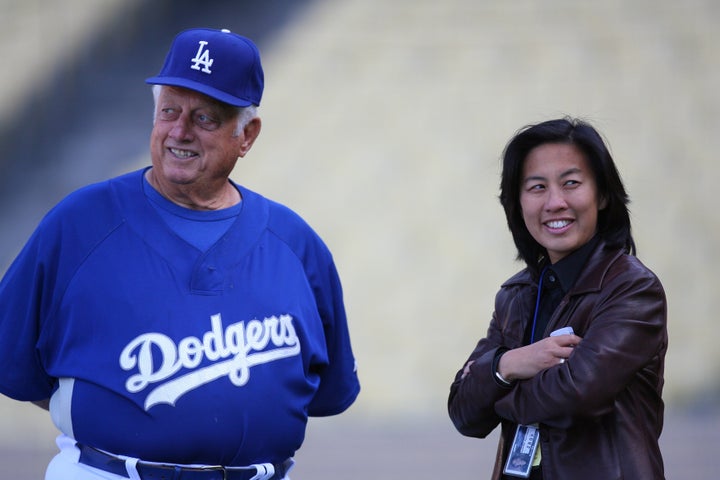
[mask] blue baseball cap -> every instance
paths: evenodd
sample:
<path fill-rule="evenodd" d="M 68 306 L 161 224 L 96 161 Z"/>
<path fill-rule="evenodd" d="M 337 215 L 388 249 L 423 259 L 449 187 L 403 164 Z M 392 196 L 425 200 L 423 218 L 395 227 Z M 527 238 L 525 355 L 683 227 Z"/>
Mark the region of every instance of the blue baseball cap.
<path fill-rule="evenodd" d="M 162 69 L 158 75 L 146 79 L 146 83 L 182 87 L 202 93 L 230 105 L 241 107 L 260 104 L 264 86 L 264 76 L 257 47 L 251 40 L 226 29 L 219 30 L 209 29 L 190 29 L 180 33 L 175 37 Z"/>

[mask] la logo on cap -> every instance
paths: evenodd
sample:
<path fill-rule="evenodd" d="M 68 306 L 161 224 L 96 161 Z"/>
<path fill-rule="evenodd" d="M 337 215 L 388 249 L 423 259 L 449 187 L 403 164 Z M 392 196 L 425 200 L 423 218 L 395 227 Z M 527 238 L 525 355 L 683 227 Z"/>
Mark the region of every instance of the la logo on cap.
<path fill-rule="evenodd" d="M 195 56 L 192 60 L 191 58 L 192 65 L 191 68 L 195 70 L 199 70 L 205 73 L 210 74 L 212 73 L 210 69 L 214 61 L 210 56 L 209 50 L 204 48 L 209 42 L 202 40 L 197 43 L 199 43 L 199 47 Z"/>
<path fill-rule="evenodd" d="M 248 38 L 234 33 L 227 29 L 220 30 L 203 28 L 181 31 L 173 41 L 162 68 L 158 75 L 145 79 L 148 84 L 181 87 L 199 92 L 224 103 L 238 107 L 259 106 L 264 86 L 264 76 L 257 46 Z"/>

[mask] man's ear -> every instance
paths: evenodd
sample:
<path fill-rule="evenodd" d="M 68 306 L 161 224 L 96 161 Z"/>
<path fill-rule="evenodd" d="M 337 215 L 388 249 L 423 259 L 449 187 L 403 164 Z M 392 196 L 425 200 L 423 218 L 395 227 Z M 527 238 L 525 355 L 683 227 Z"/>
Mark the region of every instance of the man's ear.
<path fill-rule="evenodd" d="M 261 120 L 259 117 L 255 117 L 247 123 L 243 130 L 243 141 L 240 146 L 239 157 L 244 157 L 248 153 L 255 141 L 259 135 L 261 130 Z"/>

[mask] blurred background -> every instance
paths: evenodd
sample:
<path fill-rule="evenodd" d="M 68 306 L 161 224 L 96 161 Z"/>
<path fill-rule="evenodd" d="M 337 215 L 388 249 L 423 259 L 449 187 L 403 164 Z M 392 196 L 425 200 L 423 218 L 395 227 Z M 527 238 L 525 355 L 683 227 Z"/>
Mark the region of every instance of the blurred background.
<path fill-rule="evenodd" d="M 591 3 L 572 0 L 392 0 L 152 0 L 0 0 L 0 272 L 5 270 L 46 210 L 77 187 L 147 165 L 153 99 L 144 80 L 158 71 L 174 35 L 181 29 L 199 26 L 227 28 L 255 39 L 262 53 L 267 85 L 260 111 L 264 128 L 251 153 L 237 165 L 233 179 L 295 209 L 316 228 L 332 249 L 343 280 L 352 336 L 364 389 L 356 405 L 338 418 L 312 419 L 292 479 L 437 478 L 476 479 L 490 476 L 497 436 L 484 440 L 464 438 L 454 431 L 445 411 L 449 383 L 490 322 L 493 297 L 501 282 L 520 268 L 497 197 L 501 153 L 506 141 L 523 125 L 569 114 L 590 120 L 606 137 L 632 199 L 631 210 L 639 257 L 661 277 L 668 293 L 670 346 L 666 361 L 666 425 L 661 439 L 668 478 L 710 478 L 720 443 L 720 350 L 716 345 L 719 330 L 711 301 L 719 299 L 720 220 L 714 200 L 720 175 L 720 29 L 720 3 L 710 0 L 612 0 Z M 4 398 L 0 398 L 0 476 L 17 480 L 39 479 L 53 453 L 56 432 L 45 411 Z"/>

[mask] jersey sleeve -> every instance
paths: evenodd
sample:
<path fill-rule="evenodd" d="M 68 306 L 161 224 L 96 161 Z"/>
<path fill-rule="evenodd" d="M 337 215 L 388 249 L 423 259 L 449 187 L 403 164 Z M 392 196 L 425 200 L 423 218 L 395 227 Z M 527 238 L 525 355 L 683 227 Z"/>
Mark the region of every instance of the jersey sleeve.
<path fill-rule="evenodd" d="M 16 400 L 31 401 L 43 400 L 50 397 L 54 381 L 45 373 L 37 346 L 42 314 L 48 307 L 44 293 L 49 288 L 48 281 L 52 276 L 53 266 L 44 260 L 45 254 L 41 251 L 42 235 L 38 229 L 11 265 L 0 284 L 0 392 Z"/>
<path fill-rule="evenodd" d="M 356 399 L 360 389 L 355 358 L 352 349 L 341 283 L 332 255 L 325 243 L 310 226 L 296 214 L 282 205 L 271 202 L 271 210 L 269 228 L 285 240 L 301 261 L 314 295 L 318 312 L 321 318 L 328 361 L 311 367 L 320 376 L 320 382 L 316 393 L 308 407 L 308 414 L 312 416 L 328 416 L 338 414 L 347 409 Z"/>
<path fill-rule="evenodd" d="M 47 213 L 4 275 L 0 285 L 0 393 L 21 401 L 35 401 L 50 398 L 57 380 L 49 373 L 51 361 L 45 346 L 48 337 L 57 336 L 53 342 L 64 346 L 65 340 L 61 332 L 51 328 L 53 315 L 62 298 L 65 289 L 79 265 L 98 242 L 121 221 L 108 197 L 105 183 L 85 187 L 69 195 Z"/>
<path fill-rule="evenodd" d="M 326 341 L 329 362 L 320 373 L 321 381 L 317 392 L 309 407 L 309 414 L 313 416 L 325 416 L 338 414 L 345 410 L 355 401 L 360 389 L 356 363 L 352 350 L 343 298 L 341 283 L 334 263 L 330 262 L 318 274 L 318 278 L 311 280 L 317 301 L 320 315 L 322 319 Z"/>

